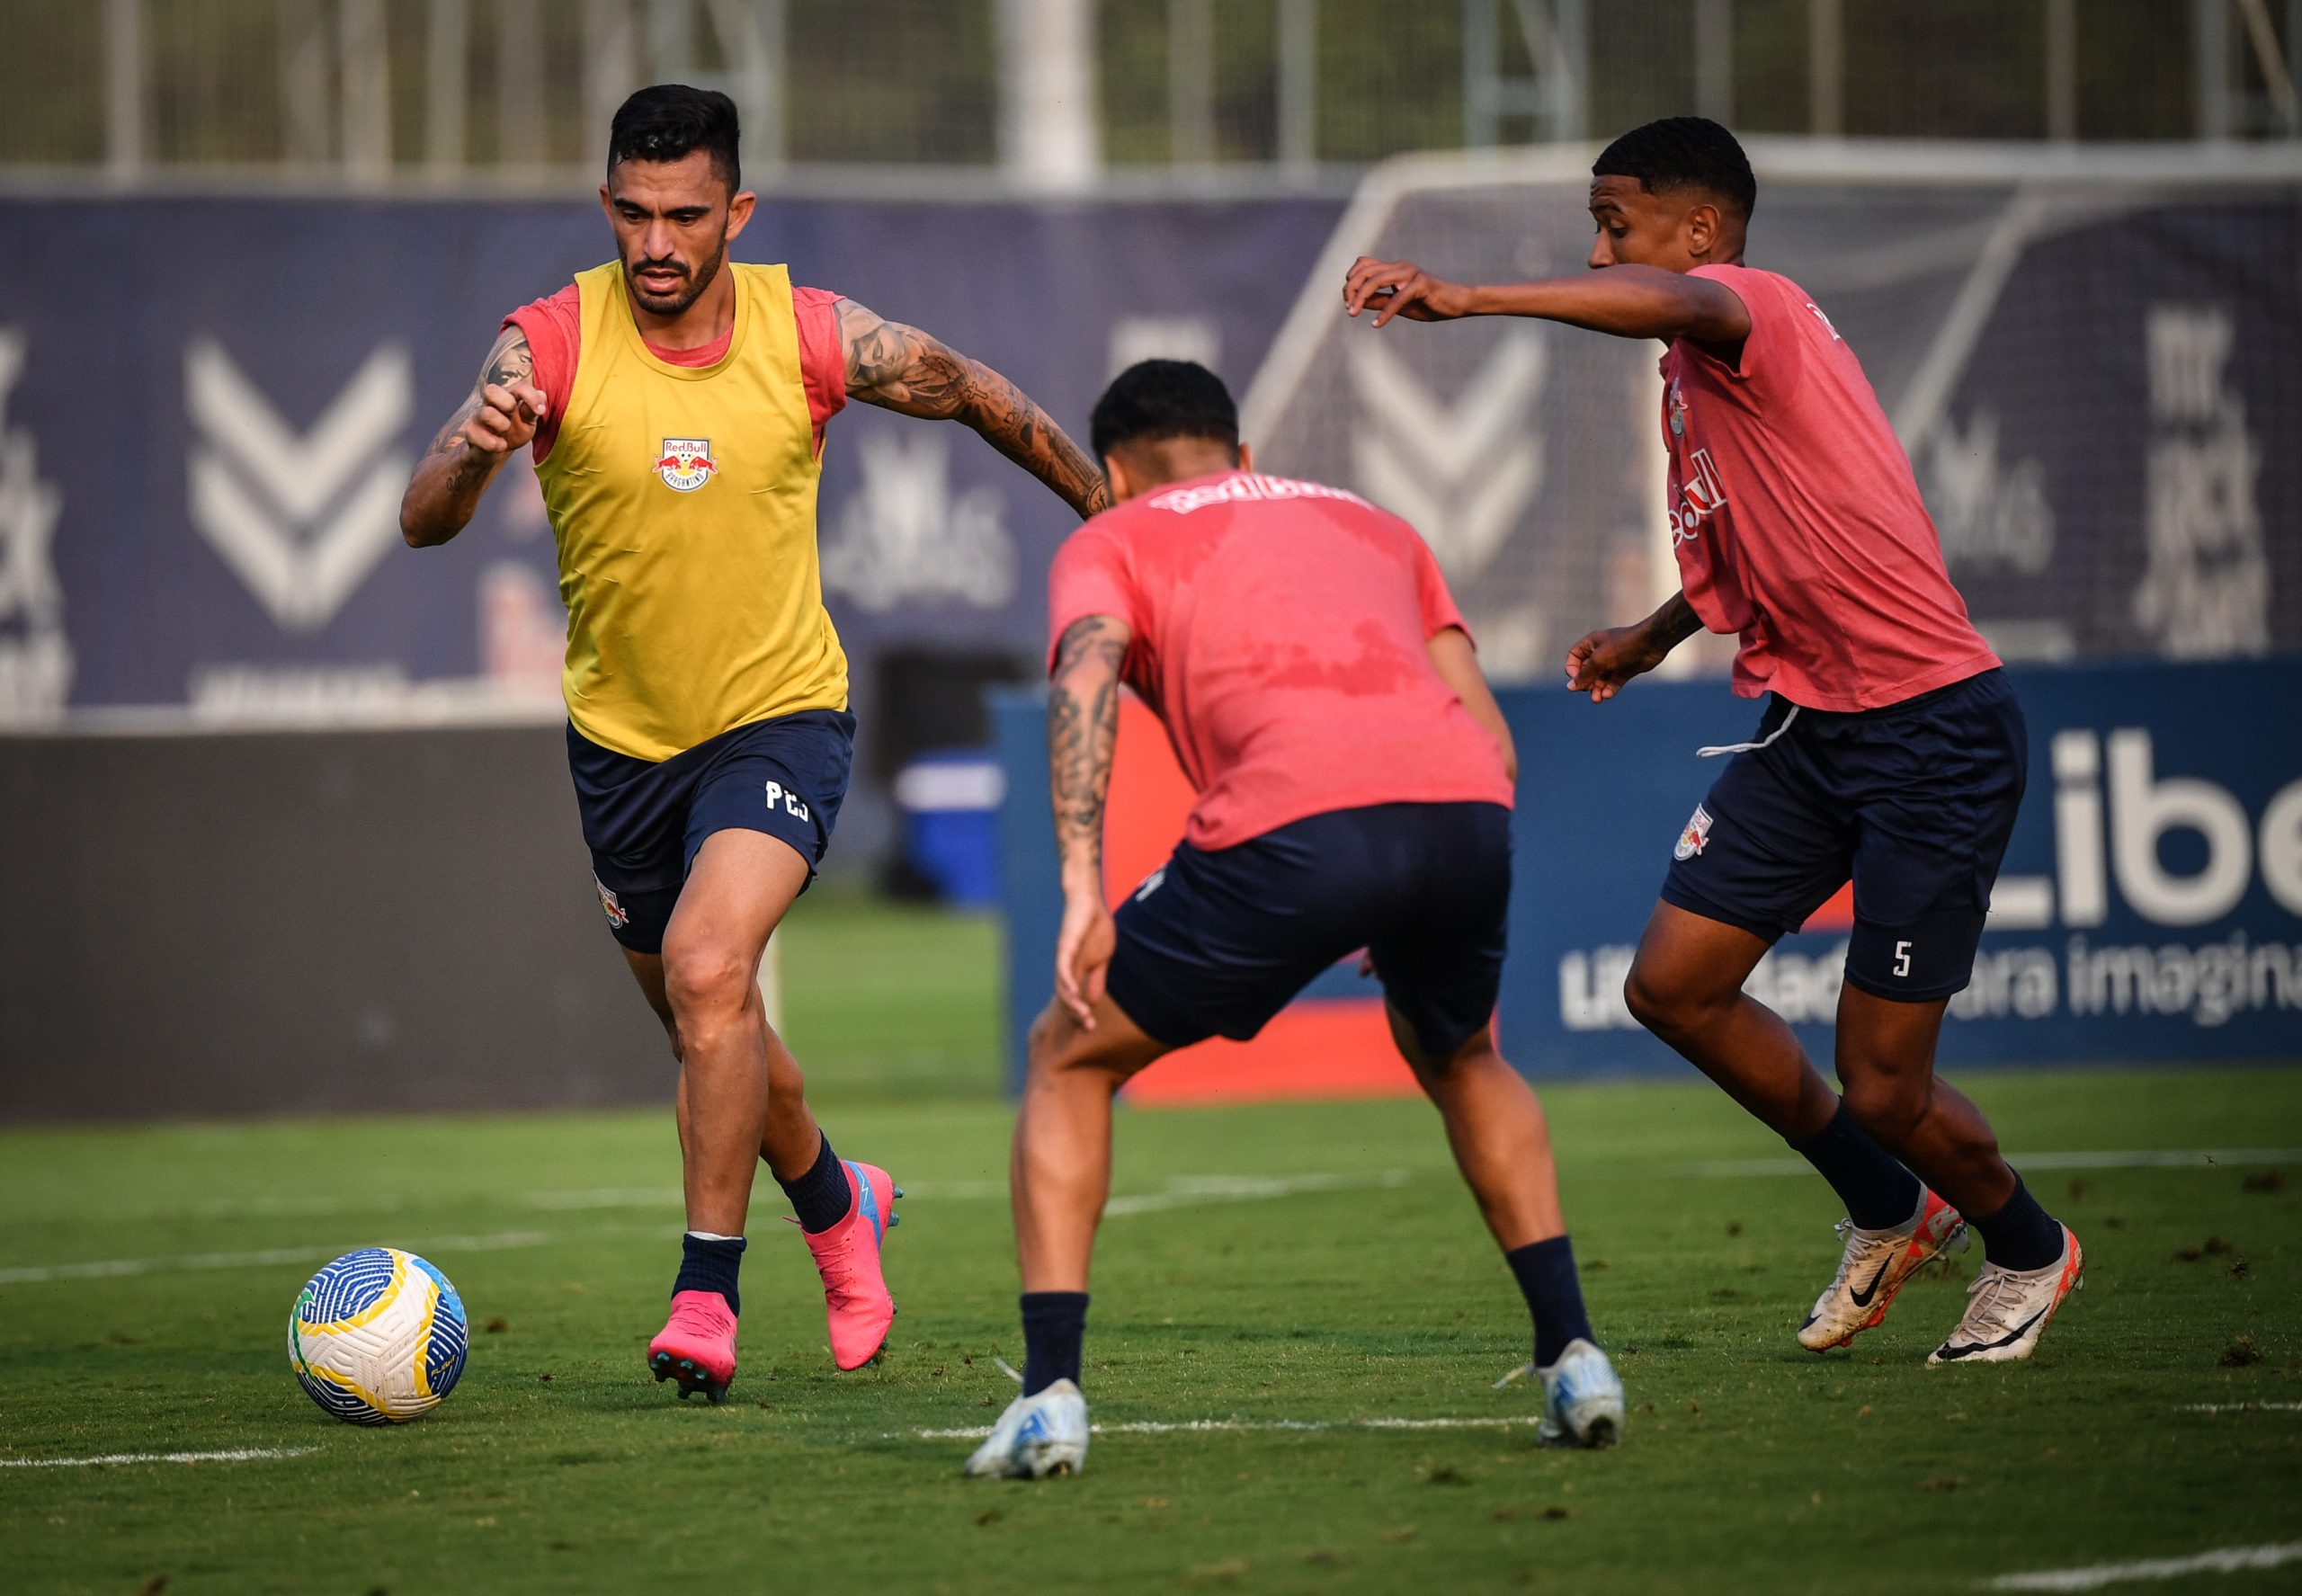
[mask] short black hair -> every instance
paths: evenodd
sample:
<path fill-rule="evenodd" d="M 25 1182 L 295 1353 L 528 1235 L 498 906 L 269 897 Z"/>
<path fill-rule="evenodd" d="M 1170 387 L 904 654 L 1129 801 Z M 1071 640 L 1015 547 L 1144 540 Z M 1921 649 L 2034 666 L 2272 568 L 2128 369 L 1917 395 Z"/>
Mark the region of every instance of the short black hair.
<path fill-rule="evenodd" d="M 1651 121 L 1620 136 L 1605 148 L 1592 169 L 1593 176 L 1619 176 L 1637 179 L 1647 192 L 1658 194 L 1693 188 L 1726 203 L 1747 220 L 1755 207 L 1756 183 L 1747 158 L 1735 135 L 1717 122 L 1700 117 L 1672 117 Z"/>
<path fill-rule="evenodd" d="M 1094 406 L 1090 420 L 1091 445 L 1100 459 L 1128 442 L 1183 438 L 1218 441 L 1236 452 L 1240 436 L 1236 402 L 1220 379 L 1206 368 L 1191 361 L 1155 359 L 1138 362 L 1124 370 L 1111 383 Z"/>
<path fill-rule="evenodd" d="M 708 152 L 732 194 L 740 187 L 739 120 L 736 103 L 725 93 L 669 83 L 640 89 L 625 99 L 611 120 L 608 156 L 609 171 L 626 160 L 673 163 L 700 149 Z"/>

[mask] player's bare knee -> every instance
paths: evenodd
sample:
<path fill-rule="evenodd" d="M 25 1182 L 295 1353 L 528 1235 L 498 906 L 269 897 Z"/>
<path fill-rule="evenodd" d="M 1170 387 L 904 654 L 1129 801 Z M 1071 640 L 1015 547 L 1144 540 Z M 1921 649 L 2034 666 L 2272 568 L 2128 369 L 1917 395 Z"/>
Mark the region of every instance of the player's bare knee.
<path fill-rule="evenodd" d="M 1631 1016 L 1650 1031 L 1663 1034 L 1691 1030 L 1693 1021 L 1687 992 L 1643 959 L 1634 963 L 1625 978 L 1624 999 Z"/>
<path fill-rule="evenodd" d="M 1927 1097 L 1924 1083 L 1887 1078 L 1858 1076 L 1845 1083 L 1842 1098 L 1849 1118 L 1875 1140 L 1891 1146 L 1902 1143 L 1927 1114 Z"/>
<path fill-rule="evenodd" d="M 1027 1040 L 1027 1075 L 1032 1083 L 1042 1083 L 1079 1065 L 1087 1035 L 1068 1012 L 1057 1004 L 1051 1004 L 1032 1022 Z"/>
<path fill-rule="evenodd" d="M 681 1037 L 691 1042 L 702 1033 L 735 1022 L 751 1000 L 753 975 L 741 953 L 730 945 L 709 941 L 675 949 L 667 946 L 665 957 L 665 987 Z"/>
<path fill-rule="evenodd" d="M 1740 977 L 1723 979 L 1716 970 L 1691 967 L 1685 961 L 1651 958 L 1641 953 L 1625 977 L 1624 998 L 1632 1017 L 1650 1031 L 1666 1039 L 1698 1035 L 1722 1018 L 1741 997 Z"/>
<path fill-rule="evenodd" d="M 1076 1023 L 1057 1004 L 1051 1003 L 1033 1020 L 1027 1036 L 1027 1061 L 1033 1071 L 1052 1063 L 1064 1049 L 1077 1030 Z"/>
<path fill-rule="evenodd" d="M 1111 1057 L 1100 1033 L 1084 1029 L 1062 1005 L 1052 1003 L 1033 1022 L 1027 1039 L 1027 1074 L 1030 1083 L 1043 1083 L 1060 1077 L 1089 1074 L 1103 1078 L 1113 1092 L 1141 1065 L 1120 1063 Z"/>

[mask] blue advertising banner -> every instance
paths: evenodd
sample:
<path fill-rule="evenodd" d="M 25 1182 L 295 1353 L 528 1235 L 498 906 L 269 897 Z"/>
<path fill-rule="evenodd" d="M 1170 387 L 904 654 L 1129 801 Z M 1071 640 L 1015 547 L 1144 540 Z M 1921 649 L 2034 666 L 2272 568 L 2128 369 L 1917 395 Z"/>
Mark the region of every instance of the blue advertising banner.
<path fill-rule="evenodd" d="M 1971 985 L 1952 1002 L 1939 1055 L 1953 1067 L 2302 1059 L 2302 658 L 2238 664 L 2138 664 L 2009 671 L 2030 726 L 2030 780 Z M 1504 1052 L 1526 1074 L 1548 1078 L 1684 1070 L 1687 1066 L 1636 1023 L 1622 1001 L 1622 983 L 1681 832 L 1720 767 L 1694 750 L 1740 740 L 1757 721 L 1761 706 L 1732 697 L 1722 682 L 1644 680 L 1603 707 L 1550 688 L 1499 691 L 1521 756 L 1510 954 L 1498 1019 Z M 1001 696 L 995 718 L 1008 778 L 1002 837 L 1010 958 L 1011 1062 L 1020 1064 L 1022 1029 L 1046 1001 L 1059 902 L 1044 768 L 1043 709 L 1030 694 Z M 1817 1061 L 1828 1061 L 1845 950 L 1844 929 L 1787 936 L 1760 964 L 1746 988 L 1789 1021 Z M 1366 989 L 1339 967 L 1307 995 L 1351 996 Z"/>

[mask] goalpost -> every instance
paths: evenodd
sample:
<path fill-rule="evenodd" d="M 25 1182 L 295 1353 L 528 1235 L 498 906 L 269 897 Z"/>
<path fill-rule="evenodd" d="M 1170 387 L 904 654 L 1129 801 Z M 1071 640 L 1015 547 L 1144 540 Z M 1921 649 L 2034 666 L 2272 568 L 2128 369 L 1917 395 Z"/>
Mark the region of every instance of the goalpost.
<path fill-rule="evenodd" d="M 2271 600 L 2302 584 L 2302 468 L 2276 441 L 2302 434 L 2302 281 L 2293 266 L 2302 229 L 2302 147 L 2292 144 L 2092 147 L 1757 139 L 1747 143 L 1760 184 L 1747 260 L 1798 281 L 1854 347 L 1914 465 L 1954 575 L 1994 645 L 2012 660 L 2112 653 L 2241 654 L 2302 645 L 2302 606 Z M 1594 146 L 1404 157 L 1372 170 L 1341 218 L 1244 400 L 1243 429 L 1271 468 L 1350 486 L 1413 521 L 1434 548 L 1497 678 L 1548 679 L 1575 636 L 1645 613 L 1673 589 L 1655 348 L 1530 320 L 1396 325 L 1379 334 L 1341 315 L 1341 283 L 1355 256 L 1409 257 L 1445 276 L 1491 282 L 1584 270 L 1592 228 L 1584 208 Z M 1724 667 L 1727 638 L 1675 654 L 1680 671 Z"/>

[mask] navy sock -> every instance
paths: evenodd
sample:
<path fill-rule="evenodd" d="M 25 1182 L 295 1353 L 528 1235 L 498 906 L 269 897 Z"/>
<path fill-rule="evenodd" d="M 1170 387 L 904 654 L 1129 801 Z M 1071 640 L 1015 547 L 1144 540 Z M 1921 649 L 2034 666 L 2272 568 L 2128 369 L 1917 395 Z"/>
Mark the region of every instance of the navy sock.
<path fill-rule="evenodd" d="M 1988 1217 L 1966 1216 L 1971 1227 L 1983 1237 L 1987 1262 L 2012 1271 L 2035 1271 L 2052 1265 L 2061 1255 L 2064 1244 L 2063 1227 L 2042 1208 L 2018 1174 L 2016 1189 L 2009 1200 Z"/>
<path fill-rule="evenodd" d="M 1555 1364 L 1569 1342 L 1579 1338 L 1597 1343 L 1583 1300 L 1569 1237 L 1563 1235 L 1506 1252 L 1504 1256 L 1521 1287 L 1533 1319 L 1535 1333 L 1534 1361 L 1539 1369 Z"/>
<path fill-rule="evenodd" d="M 1791 1141 L 1788 1144 L 1824 1176 L 1845 1205 L 1851 1222 L 1861 1229 L 1880 1230 L 1909 1225 L 1918 1209 L 1923 1188 L 1921 1181 L 1854 1123 L 1842 1101 L 1825 1128 L 1805 1142 Z"/>
<path fill-rule="evenodd" d="M 743 1237 L 706 1236 L 689 1232 L 683 1238 L 683 1262 L 674 1281 L 674 1293 L 691 1289 L 716 1292 L 725 1297 L 730 1313 L 740 1315 L 738 1283 L 741 1260 L 746 1244 Z"/>
<path fill-rule="evenodd" d="M 834 1154 L 826 1137 L 820 1134 L 819 1153 L 814 1164 L 795 1181 L 784 1181 L 778 1176 L 778 1182 L 791 1204 L 804 1231 L 816 1235 L 833 1227 L 847 1217 L 855 1200 L 846 1171 Z"/>
<path fill-rule="evenodd" d="M 1085 1292 L 1040 1292 L 1022 1294 L 1020 1303 L 1026 1351 L 1022 1395 L 1033 1395 L 1061 1378 L 1079 1384 L 1084 1323 L 1090 1296 Z"/>

